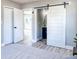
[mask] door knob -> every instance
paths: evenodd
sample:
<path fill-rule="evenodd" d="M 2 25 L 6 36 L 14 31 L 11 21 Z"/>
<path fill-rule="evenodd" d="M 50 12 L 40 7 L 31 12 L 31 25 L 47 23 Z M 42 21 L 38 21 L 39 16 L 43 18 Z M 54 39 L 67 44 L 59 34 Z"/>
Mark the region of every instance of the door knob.
<path fill-rule="evenodd" d="M 13 27 L 16 28 L 18 27 Z"/>

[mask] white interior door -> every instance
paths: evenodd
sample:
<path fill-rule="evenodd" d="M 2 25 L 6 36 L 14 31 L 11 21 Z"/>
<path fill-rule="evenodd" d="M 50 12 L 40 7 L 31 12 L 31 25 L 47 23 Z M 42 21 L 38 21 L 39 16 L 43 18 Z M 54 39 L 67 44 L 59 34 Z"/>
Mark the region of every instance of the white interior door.
<path fill-rule="evenodd" d="M 14 41 L 15 43 L 20 41 L 23 40 L 23 11 L 18 9 L 14 8 Z"/>
<path fill-rule="evenodd" d="M 66 11 L 64 7 L 65 6 L 56 6 L 54 7 L 50 7 L 48 11 L 47 20 L 47 44 L 50 45 L 59 47 L 63 47 L 64 49 L 65 45 L 65 21 L 66 17 L 65 19 L 66 15 Z"/>
<path fill-rule="evenodd" d="M 4 44 L 7 44 L 12 43 L 12 13 L 13 9 L 6 7 L 4 7 L 4 11 L 3 14 L 4 22 L 3 20 L 4 24 L 3 26 L 4 30 L 3 28 L 4 41 L 3 39 Z"/>

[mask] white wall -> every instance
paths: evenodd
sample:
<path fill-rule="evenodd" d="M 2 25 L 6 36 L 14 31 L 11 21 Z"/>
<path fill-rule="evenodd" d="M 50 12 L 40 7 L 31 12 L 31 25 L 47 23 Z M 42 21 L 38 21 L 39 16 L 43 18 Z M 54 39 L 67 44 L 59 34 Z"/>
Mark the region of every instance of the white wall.
<path fill-rule="evenodd" d="M 29 8 L 41 6 L 49 4 L 52 4 L 53 0 L 47 0 L 41 1 L 43 0 L 39 1 L 33 2 L 27 4 L 23 4 L 22 7 L 23 8 Z"/>
<path fill-rule="evenodd" d="M 17 3 L 7 0 L 2 0 L 1 2 L 1 6 L 6 6 L 13 7 L 21 9 L 21 5 Z"/>
<path fill-rule="evenodd" d="M 76 6 L 77 2 L 76 0 L 72 0 L 71 3 L 71 5 L 69 6 L 67 6 L 67 16 L 66 20 L 67 18 L 66 23 L 66 40 L 67 38 L 66 43 L 68 45 L 73 45 L 73 43 L 74 39 L 73 39 L 75 36 L 77 32 L 77 4 Z"/>
<path fill-rule="evenodd" d="M 71 4 L 67 6 L 66 9 L 66 37 L 65 35 L 66 39 L 66 43 L 65 41 L 66 45 L 71 46 L 73 46 L 73 39 L 74 41 L 73 37 L 74 38 L 77 31 L 77 24 L 76 26 L 77 20 L 77 14 L 76 10 L 77 12 L 76 8 L 77 10 L 76 6 L 77 2 L 76 0 L 45 0 L 40 2 L 36 2 L 25 4 L 24 4 L 22 8 L 31 8 L 39 6 L 41 6 L 49 4 L 57 4 L 65 2 L 69 2 Z"/>

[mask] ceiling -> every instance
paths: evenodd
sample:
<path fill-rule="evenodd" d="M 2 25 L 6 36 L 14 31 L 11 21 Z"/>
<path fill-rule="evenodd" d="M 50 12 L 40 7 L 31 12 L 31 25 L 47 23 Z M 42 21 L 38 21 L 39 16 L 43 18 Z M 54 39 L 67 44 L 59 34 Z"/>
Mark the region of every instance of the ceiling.
<path fill-rule="evenodd" d="M 24 3 L 28 3 L 38 1 L 40 0 L 8 0 L 11 1 L 22 4 Z"/>

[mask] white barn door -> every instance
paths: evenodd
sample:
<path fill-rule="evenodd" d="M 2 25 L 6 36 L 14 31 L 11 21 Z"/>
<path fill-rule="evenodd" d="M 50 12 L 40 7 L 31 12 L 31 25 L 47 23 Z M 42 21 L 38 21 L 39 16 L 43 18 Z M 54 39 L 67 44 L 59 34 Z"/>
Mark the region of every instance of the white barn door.
<path fill-rule="evenodd" d="M 12 43 L 12 13 L 13 9 L 8 7 L 4 7 L 3 12 L 3 20 L 4 18 L 3 23 L 3 44 L 7 44 Z"/>
<path fill-rule="evenodd" d="M 58 6 L 50 7 L 48 11 L 47 20 L 47 44 L 50 45 L 58 47 L 63 47 L 64 49 L 65 45 L 65 27 L 66 15 L 66 11 L 63 5 L 62 6 Z"/>
<path fill-rule="evenodd" d="M 14 8 L 14 43 L 18 42 L 22 40 L 23 40 L 23 25 L 24 27 L 23 22 L 23 11 L 18 9 Z"/>

